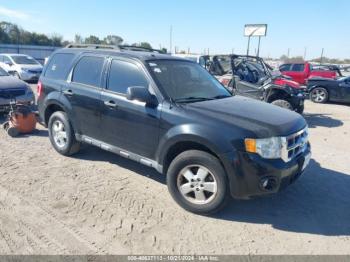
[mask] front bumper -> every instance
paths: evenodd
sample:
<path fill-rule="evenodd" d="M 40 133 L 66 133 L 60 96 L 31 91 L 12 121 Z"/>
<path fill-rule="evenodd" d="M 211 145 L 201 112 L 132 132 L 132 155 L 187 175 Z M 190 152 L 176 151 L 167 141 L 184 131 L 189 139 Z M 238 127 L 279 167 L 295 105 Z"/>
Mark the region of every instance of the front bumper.
<path fill-rule="evenodd" d="M 256 154 L 244 152 L 233 152 L 222 155 L 221 158 L 229 178 L 231 195 L 235 198 L 246 199 L 253 197 L 275 193 L 285 188 L 301 176 L 305 170 L 303 167 L 307 157 L 311 155 L 310 145 L 308 144 L 307 149 L 287 163 L 280 159 L 264 159 Z M 265 180 L 273 181 L 270 187 L 264 188 L 263 184 Z"/>
<path fill-rule="evenodd" d="M 35 102 L 35 98 L 33 93 L 30 92 L 26 94 L 25 95 L 16 97 L 16 102 L 17 104 L 30 105 L 34 105 Z M 0 111 L 1 113 L 5 113 L 9 112 L 11 108 L 10 104 L 11 100 L 9 99 L 1 98 L 0 96 Z"/>
<path fill-rule="evenodd" d="M 38 80 L 40 76 L 41 72 L 34 73 L 30 72 L 23 71 L 19 73 L 21 80 L 26 81 L 38 81 Z"/>

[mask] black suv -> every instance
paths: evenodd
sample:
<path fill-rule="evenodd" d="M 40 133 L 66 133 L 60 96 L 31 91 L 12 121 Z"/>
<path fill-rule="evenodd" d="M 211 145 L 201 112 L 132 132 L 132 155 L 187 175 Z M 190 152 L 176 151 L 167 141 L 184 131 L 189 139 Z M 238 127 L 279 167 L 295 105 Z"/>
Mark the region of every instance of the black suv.
<path fill-rule="evenodd" d="M 56 151 L 63 155 L 71 155 L 78 151 L 81 143 L 87 143 L 154 168 L 167 176 L 167 185 L 172 196 L 179 205 L 192 212 L 206 214 L 214 212 L 221 208 L 230 195 L 236 198 L 244 198 L 277 192 L 297 179 L 303 172 L 310 160 L 310 149 L 307 125 L 303 117 L 293 112 L 245 97 L 233 96 L 212 76 L 203 68 L 194 62 L 150 51 L 146 52 L 126 50 L 121 48 L 110 49 L 106 47 L 92 46 L 80 47 L 71 46 L 54 52 L 45 67 L 38 85 L 38 105 L 41 118 L 48 127 L 51 142 Z"/>

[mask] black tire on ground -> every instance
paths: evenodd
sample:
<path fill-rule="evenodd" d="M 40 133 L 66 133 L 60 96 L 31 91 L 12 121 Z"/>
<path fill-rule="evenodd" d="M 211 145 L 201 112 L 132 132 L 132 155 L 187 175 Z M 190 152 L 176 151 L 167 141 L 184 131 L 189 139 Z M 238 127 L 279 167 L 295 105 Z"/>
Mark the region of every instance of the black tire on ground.
<path fill-rule="evenodd" d="M 291 103 L 286 100 L 278 99 L 279 100 L 272 101 L 271 104 L 284 108 L 289 110 L 293 110 L 293 108 L 291 104 Z"/>
<path fill-rule="evenodd" d="M 302 114 L 303 114 L 304 110 L 304 105 L 300 106 L 296 109 L 296 111 L 297 113 Z"/>
<path fill-rule="evenodd" d="M 312 90 L 310 93 L 310 97 L 311 101 L 315 102 L 316 103 L 326 103 L 328 100 L 329 96 L 328 92 L 325 88 L 319 87 L 317 87 L 313 89 Z"/>
<path fill-rule="evenodd" d="M 51 115 L 48 125 L 49 137 L 52 145 L 57 152 L 63 155 L 68 156 L 72 155 L 76 153 L 80 150 L 80 142 L 77 141 L 72 127 L 69 121 L 69 119 L 66 113 L 61 111 L 57 111 Z M 66 137 L 65 142 L 61 146 L 55 141 L 54 134 L 55 133 L 53 125 L 57 123 L 62 123 L 64 127 L 64 132 L 66 133 Z"/>
<path fill-rule="evenodd" d="M 180 206 L 188 211 L 199 214 L 211 214 L 216 212 L 223 208 L 229 198 L 229 193 L 227 177 L 225 171 L 220 162 L 215 156 L 203 151 L 193 150 L 189 150 L 178 155 L 170 164 L 167 174 L 167 184 L 169 192 L 173 198 Z M 192 168 L 194 174 L 198 164 L 199 167 L 196 174 L 197 176 L 199 172 L 199 169 L 205 169 L 210 172 L 201 182 L 193 181 L 198 184 L 186 197 L 180 192 L 179 183 L 180 179 L 184 179 L 182 174 L 185 173 L 184 170 L 188 170 L 188 168 Z M 203 187 L 203 193 L 207 198 L 206 203 L 194 203 L 188 200 L 188 195 L 192 194 L 194 198 L 198 198 L 195 191 L 199 191 L 197 187 Z M 213 183 L 213 180 L 216 185 L 216 193 L 212 193 L 204 190 L 205 186 L 199 184 Z M 186 178 L 184 184 L 190 183 Z M 211 179 L 213 175 L 215 180 Z"/>

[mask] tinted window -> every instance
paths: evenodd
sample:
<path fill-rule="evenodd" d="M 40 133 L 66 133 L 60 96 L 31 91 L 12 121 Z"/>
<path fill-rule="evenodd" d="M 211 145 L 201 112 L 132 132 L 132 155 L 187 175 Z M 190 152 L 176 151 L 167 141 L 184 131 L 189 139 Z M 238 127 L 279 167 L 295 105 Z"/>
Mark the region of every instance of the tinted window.
<path fill-rule="evenodd" d="M 292 66 L 292 70 L 290 71 L 295 71 L 300 72 L 304 71 L 305 65 L 303 64 L 295 64 Z"/>
<path fill-rule="evenodd" d="M 108 83 L 108 89 L 115 92 L 123 94 L 127 93 L 126 92 L 128 87 L 135 86 L 139 86 L 148 87 L 148 82 L 143 72 L 135 65 L 131 63 L 123 61 L 117 60 L 113 60 L 111 66 L 109 78 Z"/>
<path fill-rule="evenodd" d="M 11 57 L 17 65 L 18 64 L 25 64 L 23 65 L 27 64 L 34 65 L 39 64 L 35 59 L 29 56 L 24 56 L 26 55 L 20 56 L 22 55 L 17 55 L 15 56 L 11 56 Z"/>
<path fill-rule="evenodd" d="M 73 75 L 72 81 L 74 82 L 97 87 L 100 86 L 102 71 L 103 70 L 104 58 L 100 57 L 94 57 L 90 56 L 92 57 L 84 57 L 79 61 L 74 70 Z"/>
<path fill-rule="evenodd" d="M 289 64 L 283 64 L 285 65 L 281 65 L 279 69 L 281 72 L 286 71 L 290 71 L 290 69 L 291 65 Z"/>
<path fill-rule="evenodd" d="M 50 60 L 45 73 L 45 76 L 52 79 L 63 80 L 65 80 L 70 69 L 71 64 L 74 57 L 74 55 L 69 53 L 60 54 L 58 53 L 53 56 Z"/>

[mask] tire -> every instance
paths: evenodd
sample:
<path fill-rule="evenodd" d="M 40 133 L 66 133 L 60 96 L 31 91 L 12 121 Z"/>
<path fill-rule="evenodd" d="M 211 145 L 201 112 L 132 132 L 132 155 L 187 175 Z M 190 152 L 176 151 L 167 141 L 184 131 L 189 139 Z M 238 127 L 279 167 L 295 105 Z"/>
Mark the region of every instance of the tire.
<path fill-rule="evenodd" d="M 74 132 L 66 113 L 61 111 L 57 111 L 51 115 L 49 121 L 48 125 L 49 137 L 52 145 L 57 152 L 63 155 L 68 156 L 72 155 L 76 153 L 80 150 L 80 143 L 76 140 Z"/>
<path fill-rule="evenodd" d="M 271 104 L 281 107 L 286 109 L 291 110 L 293 111 L 293 107 L 292 107 L 291 103 L 286 100 L 279 99 L 279 100 L 272 101 Z"/>
<path fill-rule="evenodd" d="M 325 88 L 319 87 L 317 87 L 313 89 L 312 90 L 310 93 L 310 99 L 315 103 L 326 103 L 328 100 L 329 96 L 328 92 Z"/>
<path fill-rule="evenodd" d="M 304 110 L 304 105 L 300 106 L 296 109 L 296 111 L 297 113 L 302 114 L 303 114 Z"/>
<path fill-rule="evenodd" d="M 170 164 L 167 174 L 167 184 L 169 192 L 175 201 L 183 208 L 188 211 L 198 214 L 203 214 L 205 215 L 215 213 L 224 207 L 229 197 L 229 192 L 226 173 L 218 159 L 212 155 L 203 151 L 191 150 L 179 154 Z M 182 188 L 184 189 L 184 194 L 179 190 Z"/>

